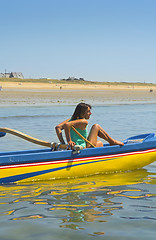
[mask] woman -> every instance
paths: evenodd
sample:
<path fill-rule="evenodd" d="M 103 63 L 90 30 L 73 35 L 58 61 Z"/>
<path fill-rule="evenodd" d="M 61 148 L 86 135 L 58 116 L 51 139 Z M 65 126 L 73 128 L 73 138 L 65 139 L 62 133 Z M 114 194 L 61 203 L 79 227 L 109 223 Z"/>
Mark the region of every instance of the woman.
<path fill-rule="evenodd" d="M 88 120 L 90 118 L 91 114 L 91 106 L 88 104 L 83 103 L 79 103 L 76 107 L 71 119 L 68 119 L 61 123 L 56 126 L 56 132 L 59 139 L 60 143 L 65 144 L 65 142 L 62 135 L 62 131 L 64 128 L 66 139 L 70 148 L 74 148 L 74 145 L 80 145 L 84 147 L 82 148 L 88 148 L 92 146 L 84 140 L 76 133 L 73 131 L 72 126 L 86 139 L 86 138 L 96 147 L 102 147 L 103 145 L 102 141 L 98 141 L 97 138 L 99 137 L 105 140 L 111 145 L 125 145 L 121 142 L 110 137 L 102 127 L 98 124 L 94 124 L 91 129 L 89 134 L 87 138 L 87 134 Z"/>

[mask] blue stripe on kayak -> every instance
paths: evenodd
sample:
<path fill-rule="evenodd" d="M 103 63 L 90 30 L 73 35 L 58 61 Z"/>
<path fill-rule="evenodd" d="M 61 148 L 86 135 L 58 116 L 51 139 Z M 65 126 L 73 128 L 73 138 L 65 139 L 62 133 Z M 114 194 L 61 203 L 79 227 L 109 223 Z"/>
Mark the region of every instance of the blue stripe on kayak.
<path fill-rule="evenodd" d="M 2 178 L 0 178 L 0 184 L 3 183 L 9 183 L 18 181 L 33 177 L 48 173 L 58 171 L 64 169 L 73 167 L 87 164 L 95 163 L 104 161 L 108 161 L 108 159 L 106 160 L 100 160 L 92 162 L 82 163 L 80 163 L 68 166 L 61 167 L 45 170 L 34 172 L 22 174 L 8 177 Z M 109 160 L 115 159 L 117 158 L 110 158 Z"/>

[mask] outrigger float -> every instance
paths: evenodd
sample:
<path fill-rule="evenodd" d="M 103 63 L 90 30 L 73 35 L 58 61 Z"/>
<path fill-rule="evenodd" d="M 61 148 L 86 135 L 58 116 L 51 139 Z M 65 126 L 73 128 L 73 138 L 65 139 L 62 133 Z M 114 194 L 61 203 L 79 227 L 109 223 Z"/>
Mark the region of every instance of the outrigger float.
<path fill-rule="evenodd" d="M 49 148 L 41 149 L 6 152 L 0 152 L 0 184 L 5 184 L 9 183 L 22 182 L 39 181 L 57 179 L 75 178 L 98 174 L 126 171 L 138 169 L 150 164 L 156 160 L 156 138 L 154 133 L 151 133 L 139 135 L 128 138 L 124 141 L 124 146 L 104 144 L 104 146 L 99 148 L 93 148 L 81 149 L 80 146 L 75 146 L 74 150 L 67 150 L 67 145 L 63 144 L 57 144 L 44 141 L 31 137 L 18 131 L 7 128 L 0 128 L 0 137 L 5 136 L 6 132 L 15 135 L 31 142 L 42 145 Z"/>

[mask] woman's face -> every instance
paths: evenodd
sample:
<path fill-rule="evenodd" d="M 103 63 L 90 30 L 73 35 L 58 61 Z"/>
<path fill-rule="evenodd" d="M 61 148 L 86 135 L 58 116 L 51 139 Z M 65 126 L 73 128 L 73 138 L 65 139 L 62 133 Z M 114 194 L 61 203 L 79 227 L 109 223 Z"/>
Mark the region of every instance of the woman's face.
<path fill-rule="evenodd" d="M 90 107 L 88 107 L 88 108 L 84 114 L 84 118 L 87 119 L 89 119 L 91 114 L 92 114 L 91 111 Z"/>

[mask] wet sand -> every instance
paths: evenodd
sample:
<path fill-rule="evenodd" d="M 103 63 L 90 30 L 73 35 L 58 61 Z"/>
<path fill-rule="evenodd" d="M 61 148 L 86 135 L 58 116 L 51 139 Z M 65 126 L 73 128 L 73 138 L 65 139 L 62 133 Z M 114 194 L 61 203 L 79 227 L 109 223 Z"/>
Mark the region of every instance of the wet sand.
<path fill-rule="evenodd" d="M 156 87 L 146 86 L 132 86 L 113 85 L 109 86 L 105 85 L 91 85 L 69 84 L 61 84 L 27 83 L 11 83 L 3 83 L 2 88 L 0 92 L 0 106 L 29 105 L 48 105 L 55 104 L 74 105 L 80 102 L 85 102 L 96 105 L 103 104 L 122 104 L 145 103 L 156 103 Z"/>

